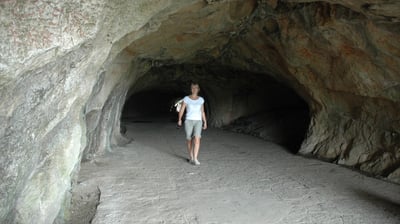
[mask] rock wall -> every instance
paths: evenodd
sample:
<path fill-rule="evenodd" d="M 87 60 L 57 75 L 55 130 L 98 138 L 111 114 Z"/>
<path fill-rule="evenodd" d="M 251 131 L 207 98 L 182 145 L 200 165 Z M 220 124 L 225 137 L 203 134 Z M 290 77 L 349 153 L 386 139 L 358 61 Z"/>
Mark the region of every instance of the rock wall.
<path fill-rule="evenodd" d="M 119 1 L 104 0 L 78 1 L 24 1 L 11 0 L 0 2 L 0 146 L 2 153 L 0 160 L 0 223 L 43 223 L 62 222 L 64 216 L 68 216 L 69 193 L 77 173 L 81 159 L 92 159 L 94 155 L 111 151 L 112 145 L 125 142 L 119 133 L 119 117 L 130 86 L 151 67 L 183 63 L 206 64 L 212 61 L 239 69 L 271 75 L 290 86 L 308 102 L 313 117 L 308 134 L 300 152 L 357 168 L 372 174 L 399 181 L 400 145 L 399 101 L 400 97 L 400 33 L 399 26 L 400 4 L 396 1 L 377 0 L 372 4 L 365 0 L 356 1 L 330 0 L 316 2 L 309 0 L 289 1 L 267 0 L 254 1 L 153 0 Z"/>
<path fill-rule="evenodd" d="M 372 6 L 362 5 L 359 9 L 353 5 L 350 9 L 340 5 L 325 3 L 287 4 L 280 2 L 275 5 L 268 3 L 260 7 L 239 41 L 234 39 L 231 53 L 226 61 L 244 67 L 267 65 L 287 80 L 309 103 L 312 113 L 312 120 L 308 136 L 304 142 L 300 153 L 356 168 L 376 176 L 388 177 L 395 181 L 400 163 L 400 103 L 400 76 L 399 55 L 400 45 L 399 18 L 390 12 L 383 10 L 393 6 L 392 10 L 398 9 L 400 3 L 377 4 L 382 10 L 369 11 Z"/>
<path fill-rule="evenodd" d="M 85 148 L 94 141 L 91 134 L 94 128 L 86 126 L 88 114 L 101 107 L 101 117 L 113 119 L 112 123 L 118 127 L 118 117 L 108 110 L 121 107 L 108 99 L 111 92 L 113 97 L 123 96 L 123 92 L 116 90 L 109 92 L 105 89 L 114 87 L 117 80 L 104 75 L 111 61 L 116 58 L 124 44 L 120 38 L 141 28 L 158 14 L 162 15 L 166 12 L 171 12 L 194 1 L 160 1 L 153 0 L 133 1 L 88 1 L 84 3 L 80 1 L 10 1 L 0 2 L 1 27 L 0 36 L 0 127 L 0 147 L 2 151 L 0 162 L 0 223 L 53 223 L 57 216 L 60 223 L 64 215 L 68 215 L 64 208 L 68 207 L 72 183 L 75 178 Z M 106 147 L 117 141 L 118 136 L 95 137 L 101 140 L 106 139 L 106 143 L 99 143 L 102 147 Z M 98 91 L 107 95 L 95 97 L 93 91 Z M 106 131 L 105 135 L 110 135 L 113 131 Z"/>
<path fill-rule="evenodd" d="M 400 97 L 399 82 L 399 17 L 393 12 L 398 11 L 400 3 L 379 1 L 373 4 L 362 1 L 337 1 L 333 2 L 291 1 L 245 1 L 239 10 L 232 4 L 226 15 L 237 20 L 230 26 L 216 13 L 209 12 L 209 18 L 206 22 L 191 19 L 196 17 L 192 15 L 188 19 L 184 13 L 178 17 L 172 17 L 167 24 L 161 24 L 159 30 L 132 43 L 126 50 L 139 57 L 154 58 L 168 64 L 183 63 L 188 60 L 201 64 L 209 64 L 216 61 L 222 65 L 244 70 L 268 74 L 290 86 L 307 101 L 311 110 L 312 120 L 308 135 L 299 153 L 356 168 L 371 174 L 397 180 L 400 154 L 399 140 L 399 101 Z M 230 121 L 225 109 L 218 112 L 218 108 L 214 108 L 215 120 L 221 119 L 221 125 Z M 213 18 L 219 18 L 218 24 L 225 24 L 223 39 L 209 23 L 214 23 Z M 185 21 L 190 21 L 191 26 L 175 26 L 183 17 Z M 217 9 L 224 2 L 208 2 Z M 159 37 L 164 35 L 168 37 L 161 45 Z M 184 49 L 198 50 L 195 54 Z M 190 48 L 195 44 L 203 49 Z M 219 98 L 216 104 L 225 102 Z M 162 46 L 158 49 L 151 46 Z M 221 99 L 229 99 L 228 95 Z"/>

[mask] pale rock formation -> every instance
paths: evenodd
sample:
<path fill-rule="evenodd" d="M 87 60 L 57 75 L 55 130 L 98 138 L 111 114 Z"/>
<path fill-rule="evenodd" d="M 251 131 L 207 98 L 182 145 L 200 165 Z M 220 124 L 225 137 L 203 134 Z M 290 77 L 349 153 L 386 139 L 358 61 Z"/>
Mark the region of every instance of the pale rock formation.
<path fill-rule="evenodd" d="M 190 0 L 155 0 L 115 1 L 102 0 L 80 1 L 22 1 L 10 0 L 0 2 L 0 146 L 2 153 L 0 160 L 0 223 L 46 223 L 61 222 L 67 217 L 71 190 L 82 159 L 90 159 L 128 141 L 120 133 L 120 116 L 127 94 L 136 81 L 153 68 L 188 63 L 202 65 L 212 62 L 218 65 L 273 77 L 296 91 L 309 104 L 311 121 L 307 136 L 300 149 L 301 153 L 359 169 L 373 175 L 399 182 L 400 146 L 400 3 L 396 1 L 338 0 L 313 1 L 309 0 L 280 1 L 276 0 L 216 1 Z M 246 110 L 227 119 L 221 111 L 217 110 L 213 119 L 216 126 L 224 125 L 241 116 L 248 115 Z"/>

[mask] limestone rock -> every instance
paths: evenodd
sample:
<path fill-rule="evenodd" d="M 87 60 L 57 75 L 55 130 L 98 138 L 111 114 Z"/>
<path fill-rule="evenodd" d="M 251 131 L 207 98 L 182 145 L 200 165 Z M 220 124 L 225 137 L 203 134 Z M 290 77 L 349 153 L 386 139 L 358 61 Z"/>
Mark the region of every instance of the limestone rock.
<path fill-rule="evenodd" d="M 127 142 L 120 134 L 120 117 L 123 105 L 131 87 L 152 68 L 172 65 L 213 63 L 234 69 L 271 76 L 295 90 L 308 103 L 311 114 L 311 123 L 300 153 L 346 165 L 399 182 L 400 118 L 400 21 L 399 2 L 382 0 L 370 1 L 325 0 L 316 2 L 312 0 L 268 1 L 245 0 L 220 1 L 210 4 L 203 0 L 180 0 L 172 1 L 156 0 L 114 1 L 102 0 L 80 1 L 11 1 L 0 2 L 0 146 L 2 153 L 0 160 L 0 223 L 52 223 L 55 219 L 62 220 L 70 201 L 69 192 L 77 174 L 82 159 L 93 159 L 96 155 L 112 151 L 113 146 Z M 243 111 L 227 119 L 223 108 L 215 111 L 216 126 L 243 115 Z"/>
<path fill-rule="evenodd" d="M 396 182 L 400 182 L 400 168 L 398 168 L 388 176 L 389 179 Z"/>

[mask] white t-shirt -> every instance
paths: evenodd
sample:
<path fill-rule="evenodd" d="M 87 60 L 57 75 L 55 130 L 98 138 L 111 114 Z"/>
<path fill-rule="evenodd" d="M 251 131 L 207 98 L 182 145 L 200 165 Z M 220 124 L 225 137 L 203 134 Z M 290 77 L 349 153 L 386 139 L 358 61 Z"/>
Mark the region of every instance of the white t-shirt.
<path fill-rule="evenodd" d="M 200 97 L 196 100 L 192 100 L 189 96 L 185 96 L 183 100 L 186 105 L 186 120 L 202 120 L 201 106 L 204 104 L 204 100 L 203 98 L 199 96 Z"/>

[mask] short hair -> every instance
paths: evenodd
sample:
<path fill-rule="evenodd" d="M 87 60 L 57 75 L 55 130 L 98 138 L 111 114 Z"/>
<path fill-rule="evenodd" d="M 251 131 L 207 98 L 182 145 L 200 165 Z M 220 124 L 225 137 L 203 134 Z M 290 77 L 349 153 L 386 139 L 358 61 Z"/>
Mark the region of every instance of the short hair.
<path fill-rule="evenodd" d="M 191 81 L 190 85 L 192 85 L 190 86 L 196 85 L 200 87 L 199 83 L 195 81 Z"/>

